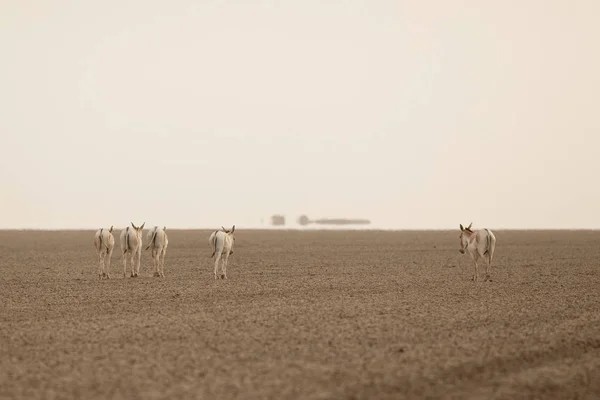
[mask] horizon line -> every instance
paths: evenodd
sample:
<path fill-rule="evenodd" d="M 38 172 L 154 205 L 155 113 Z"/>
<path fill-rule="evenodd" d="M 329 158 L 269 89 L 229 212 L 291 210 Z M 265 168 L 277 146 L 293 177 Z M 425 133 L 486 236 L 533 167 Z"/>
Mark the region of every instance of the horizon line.
<path fill-rule="evenodd" d="M 249 231 L 450 231 L 459 230 L 459 228 L 367 228 L 354 228 L 346 227 L 340 228 L 334 227 L 330 228 L 320 227 L 311 227 L 307 228 L 299 227 L 292 228 L 274 227 L 255 227 L 245 228 L 236 226 L 236 231 L 240 230 Z M 600 228 L 517 228 L 503 227 L 501 228 L 487 228 L 499 231 L 593 231 L 600 230 Z M 45 231 L 49 232 L 68 231 L 96 231 L 101 228 L 0 228 L 0 231 Z M 216 228 L 199 227 L 189 228 L 171 228 L 167 227 L 167 231 L 211 231 Z M 125 228 L 114 227 L 114 230 L 121 230 Z M 152 229 L 155 226 L 149 227 L 144 230 Z"/>

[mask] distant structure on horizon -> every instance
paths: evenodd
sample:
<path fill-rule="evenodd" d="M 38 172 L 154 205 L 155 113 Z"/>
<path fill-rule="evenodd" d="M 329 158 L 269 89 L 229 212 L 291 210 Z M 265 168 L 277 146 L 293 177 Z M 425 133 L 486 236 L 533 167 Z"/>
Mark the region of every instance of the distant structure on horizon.
<path fill-rule="evenodd" d="M 310 220 L 307 215 L 301 215 L 298 219 L 298 223 L 303 226 L 310 224 L 327 225 L 367 225 L 371 223 L 371 221 L 367 219 L 358 219 L 336 218 L 323 218 L 314 220 Z"/>
<path fill-rule="evenodd" d="M 313 220 L 309 219 L 309 217 L 305 215 L 301 215 L 297 221 L 299 225 L 304 226 L 311 224 L 324 225 L 368 225 L 372 222 L 367 219 L 359 219 L 337 218 L 324 218 Z M 270 217 L 271 225 L 276 226 L 284 226 L 286 223 L 286 219 L 284 215 L 279 214 L 275 214 Z"/>
<path fill-rule="evenodd" d="M 276 214 L 271 216 L 271 224 L 275 226 L 281 226 L 285 225 L 285 216 Z"/>

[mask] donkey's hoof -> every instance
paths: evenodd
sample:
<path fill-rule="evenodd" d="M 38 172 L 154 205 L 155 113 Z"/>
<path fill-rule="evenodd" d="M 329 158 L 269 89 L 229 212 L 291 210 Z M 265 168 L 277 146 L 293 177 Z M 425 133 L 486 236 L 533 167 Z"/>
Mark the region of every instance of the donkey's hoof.
<path fill-rule="evenodd" d="M 226 276 L 223 274 L 221 274 L 221 279 L 226 279 Z"/>

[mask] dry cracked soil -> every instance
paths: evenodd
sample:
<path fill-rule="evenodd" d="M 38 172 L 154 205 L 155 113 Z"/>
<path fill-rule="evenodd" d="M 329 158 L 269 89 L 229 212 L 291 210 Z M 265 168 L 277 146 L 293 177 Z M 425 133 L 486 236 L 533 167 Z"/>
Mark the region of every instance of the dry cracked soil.
<path fill-rule="evenodd" d="M 307 231 L 243 230 L 239 226 L 226 280 L 214 280 L 208 230 L 170 230 L 164 278 L 154 278 L 149 250 L 143 252 L 139 278 L 124 277 L 117 230 L 110 280 L 98 280 L 92 231 L 0 231 L 0 399 L 14 399 L 357 399 L 452 398 L 463 399 L 600 399 L 600 231 L 496 231 L 497 244 L 491 282 L 472 282 L 473 265 L 468 255 L 459 255 L 459 231 Z"/>

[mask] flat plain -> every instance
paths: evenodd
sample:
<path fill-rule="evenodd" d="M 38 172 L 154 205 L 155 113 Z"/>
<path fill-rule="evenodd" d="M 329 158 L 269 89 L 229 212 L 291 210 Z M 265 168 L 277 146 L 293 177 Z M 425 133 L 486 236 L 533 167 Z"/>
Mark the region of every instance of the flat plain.
<path fill-rule="evenodd" d="M 139 278 L 124 277 L 117 228 L 110 280 L 98 280 L 92 231 L 0 231 L 0 399 L 164 399 L 391 399 L 414 398 L 509 399 L 532 398 L 600 398 L 600 231 L 495 231 L 497 244 L 491 282 L 472 282 L 473 266 L 470 256 L 459 254 L 459 231 L 346 231 L 246 230 L 237 226 L 234 253 L 230 258 L 227 280 L 214 280 L 207 230 L 169 230 L 169 246 L 165 260 L 165 278 L 154 278 L 149 250 L 143 252 Z"/>

